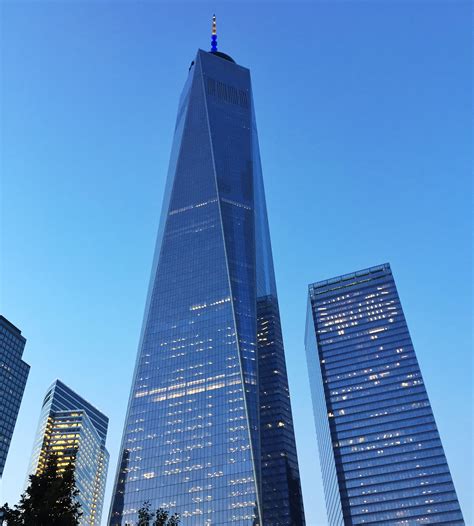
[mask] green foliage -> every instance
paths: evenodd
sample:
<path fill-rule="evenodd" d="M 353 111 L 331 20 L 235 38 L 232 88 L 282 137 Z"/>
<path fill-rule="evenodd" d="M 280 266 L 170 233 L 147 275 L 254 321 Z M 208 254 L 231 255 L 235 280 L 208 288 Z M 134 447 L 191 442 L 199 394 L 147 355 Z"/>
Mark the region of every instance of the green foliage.
<path fill-rule="evenodd" d="M 138 513 L 138 525 L 136 526 L 149 526 L 150 520 L 152 520 L 154 515 L 150 510 L 150 502 L 146 501 L 139 510 Z"/>
<path fill-rule="evenodd" d="M 21 496 L 20 501 L 13 509 L 6 504 L 0 510 L 4 515 L 3 520 L 9 526 L 78 526 L 81 514 L 80 505 L 75 499 L 79 493 L 75 485 L 74 470 L 73 465 L 68 465 L 63 473 L 59 473 L 56 455 L 49 455 L 45 468 L 41 474 L 29 476 L 29 486 Z"/>
<path fill-rule="evenodd" d="M 160 508 L 155 511 L 157 512 L 151 512 L 150 509 L 151 506 L 149 501 L 146 501 L 138 511 L 138 522 L 137 526 L 178 526 L 180 523 L 180 519 L 178 514 L 174 514 L 170 517 L 169 512 Z"/>
<path fill-rule="evenodd" d="M 180 522 L 179 514 L 174 514 L 170 517 L 168 512 L 160 508 L 156 510 L 155 517 L 155 521 L 153 522 L 153 526 L 178 526 Z"/>

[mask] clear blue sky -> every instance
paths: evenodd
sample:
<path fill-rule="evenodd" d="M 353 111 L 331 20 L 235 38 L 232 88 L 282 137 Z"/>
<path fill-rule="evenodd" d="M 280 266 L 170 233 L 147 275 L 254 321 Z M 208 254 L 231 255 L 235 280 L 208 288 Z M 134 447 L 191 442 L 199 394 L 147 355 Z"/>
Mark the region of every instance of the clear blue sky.
<path fill-rule="evenodd" d="M 105 525 L 147 288 L 178 99 L 196 49 L 209 47 L 210 16 L 217 12 L 220 48 L 252 71 L 257 116 L 307 518 L 309 526 L 324 525 L 325 514 L 303 342 L 307 283 L 390 261 L 468 526 L 472 524 L 472 305 L 471 189 L 470 185 L 472 18 L 468 2 L 355 1 L 309 2 L 191 2 L 17 2 L 5 0 L 1 3 L 1 131 L 2 179 L 1 312 L 21 328 L 28 341 L 24 357 L 32 366 L 4 475 L 1 501 L 17 502 L 22 487 L 43 396 L 49 383 L 58 376 L 111 417 L 108 442 L 111 458 L 104 514 Z"/>

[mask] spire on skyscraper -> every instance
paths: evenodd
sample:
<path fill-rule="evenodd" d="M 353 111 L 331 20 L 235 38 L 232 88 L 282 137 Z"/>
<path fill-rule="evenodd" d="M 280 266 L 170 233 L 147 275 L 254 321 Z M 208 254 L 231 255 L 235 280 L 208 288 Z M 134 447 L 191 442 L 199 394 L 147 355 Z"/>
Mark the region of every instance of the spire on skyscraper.
<path fill-rule="evenodd" d="M 214 14 L 212 18 L 212 23 L 211 42 L 211 52 L 217 52 L 217 32 L 216 19 L 216 15 Z"/>

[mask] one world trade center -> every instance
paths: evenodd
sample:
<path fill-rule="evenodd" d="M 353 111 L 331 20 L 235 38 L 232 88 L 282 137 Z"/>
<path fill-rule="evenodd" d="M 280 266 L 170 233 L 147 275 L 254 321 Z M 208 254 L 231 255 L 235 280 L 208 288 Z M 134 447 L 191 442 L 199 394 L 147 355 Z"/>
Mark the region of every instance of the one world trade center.
<path fill-rule="evenodd" d="M 162 508 L 180 515 L 182 526 L 303 526 L 305 522 L 267 216 L 249 69 L 236 64 L 230 56 L 218 51 L 214 17 L 211 52 L 199 50 L 191 65 L 179 105 L 166 187 L 141 335 L 115 481 L 109 520 L 111 526 L 134 524 L 143 502 L 149 501 L 152 509 Z"/>

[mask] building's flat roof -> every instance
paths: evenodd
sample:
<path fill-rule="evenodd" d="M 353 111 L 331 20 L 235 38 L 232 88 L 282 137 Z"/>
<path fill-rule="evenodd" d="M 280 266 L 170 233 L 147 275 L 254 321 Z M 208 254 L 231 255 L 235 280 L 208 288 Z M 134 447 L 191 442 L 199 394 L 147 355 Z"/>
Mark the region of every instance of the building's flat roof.
<path fill-rule="evenodd" d="M 9 328 L 20 335 L 21 335 L 21 330 L 17 327 L 11 322 L 2 315 L 0 313 L 0 322 L 1 322 L 5 323 L 8 327 Z"/>
<path fill-rule="evenodd" d="M 332 278 L 316 282 L 309 285 L 309 289 L 315 289 L 327 286 L 333 284 L 354 279 L 376 273 L 382 271 L 390 270 L 390 265 L 388 262 L 383 264 L 371 267 L 364 269 L 351 273 L 342 275 Z"/>

